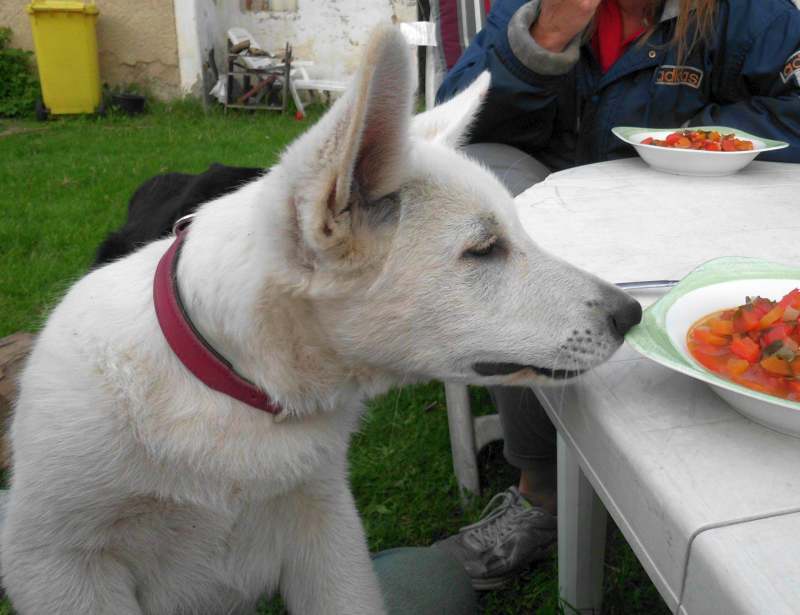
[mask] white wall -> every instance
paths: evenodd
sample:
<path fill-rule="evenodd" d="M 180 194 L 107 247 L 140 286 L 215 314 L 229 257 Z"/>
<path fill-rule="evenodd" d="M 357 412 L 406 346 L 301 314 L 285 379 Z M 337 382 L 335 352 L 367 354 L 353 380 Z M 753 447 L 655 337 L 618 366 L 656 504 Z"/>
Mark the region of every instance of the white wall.
<path fill-rule="evenodd" d="M 353 73 L 358 63 L 361 51 L 374 27 L 379 24 L 388 24 L 394 21 L 412 21 L 416 19 L 416 0 L 297 0 L 297 10 L 284 12 L 261 11 L 253 12 L 241 11 L 241 0 L 174 0 L 183 92 L 195 94 L 202 64 L 207 59 L 209 48 L 214 47 L 218 66 L 221 71 L 226 47 L 225 34 L 230 27 L 243 27 L 252 33 L 262 47 L 270 51 L 281 51 L 287 41 L 292 44 L 295 59 L 312 60 L 315 65 L 307 70 L 312 77 L 343 80 Z"/>
<path fill-rule="evenodd" d="M 185 94 L 191 93 L 199 94 L 198 87 L 201 82 L 202 68 L 201 48 L 197 23 L 197 3 L 189 0 L 174 0 L 174 7 L 180 81 L 180 91 Z"/>

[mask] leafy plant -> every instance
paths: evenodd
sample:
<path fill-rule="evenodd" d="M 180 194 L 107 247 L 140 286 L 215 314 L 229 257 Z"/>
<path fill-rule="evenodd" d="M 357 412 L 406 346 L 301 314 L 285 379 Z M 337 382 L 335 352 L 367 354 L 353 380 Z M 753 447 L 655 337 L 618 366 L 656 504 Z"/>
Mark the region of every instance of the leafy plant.
<path fill-rule="evenodd" d="M 12 32 L 10 28 L 0 27 L 0 116 L 18 116 L 29 115 L 33 112 L 36 100 L 39 94 L 39 85 L 31 63 L 32 52 L 9 47 Z"/>

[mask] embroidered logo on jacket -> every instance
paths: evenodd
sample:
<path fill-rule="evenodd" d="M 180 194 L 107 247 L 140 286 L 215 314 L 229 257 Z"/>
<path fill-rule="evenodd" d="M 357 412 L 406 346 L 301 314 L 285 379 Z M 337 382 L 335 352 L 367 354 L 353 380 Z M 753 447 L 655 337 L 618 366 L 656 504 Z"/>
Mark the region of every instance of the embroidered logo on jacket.
<path fill-rule="evenodd" d="M 657 69 L 656 78 L 656 84 L 663 85 L 685 85 L 699 90 L 699 88 L 703 78 L 704 72 L 698 68 L 686 66 L 663 65 Z"/>
<path fill-rule="evenodd" d="M 781 79 L 785 85 L 794 76 L 800 86 L 800 50 L 799 50 L 789 57 L 781 72 Z"/>

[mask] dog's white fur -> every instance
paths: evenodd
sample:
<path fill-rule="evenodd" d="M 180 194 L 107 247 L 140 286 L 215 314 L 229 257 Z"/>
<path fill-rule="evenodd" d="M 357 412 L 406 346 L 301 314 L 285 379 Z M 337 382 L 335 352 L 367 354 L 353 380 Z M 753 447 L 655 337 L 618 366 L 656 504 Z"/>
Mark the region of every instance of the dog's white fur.
<path fill-rule="evenodd" d="M 346 454 L 350 434 L 357 428 L 363 400 L 404 379 L 437 378 L 486 384 L 543 379 L 526 370 L 510 376 L 479 377 L 471 366 L 480 361 L 513 362 L 558 368 L 589 368 L 607 358 L 621 342 L 608 325 L 609 314 L 626 300 L 608 285 L 541 252 L 520 228 L 510 197 L 496 178 L 456 150 L 489 85 L 488 74 L 451 102 L 411 121 L 412 75 L 405 42 L 398 33 L 387 29 L 374 36 L 352 90 L 284 154 L 279 165 L 259 180 L 202 207 L 190 229 L 178 268 L 180 291 L 191 317 L 207 339 L 243 373 L 286 408 L 277 419 L 212 391 L 192 377 L 167 347 L 154 316 L 151 287 L 155 265 L 172 240 L 155 241 L 127 258 L 93 272 L 75 284 L 49 318 L 25 369 L 12 430 L 14 473 L 2 547 L 3 582 L 19 614 L 249 613 L 260 594 L 280 589 L 291 611 L 303 615 L 338 613 L 376 615 L 384 609 L 347 479 Z M 497 248 L 487 257 L 468 253 L 497 240 Z M 574 332 L 592 331 L 578 342 Z"/>

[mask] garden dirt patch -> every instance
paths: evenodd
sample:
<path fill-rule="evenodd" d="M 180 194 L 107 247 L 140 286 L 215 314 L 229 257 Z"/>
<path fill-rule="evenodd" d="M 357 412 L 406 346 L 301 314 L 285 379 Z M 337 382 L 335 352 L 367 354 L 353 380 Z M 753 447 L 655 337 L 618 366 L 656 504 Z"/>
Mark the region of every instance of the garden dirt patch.
<path fill-rule="evenodd" d="M 26 359 L 33 345 L 34 335 L 27 332 L 18 332 L 0 339 L 0 469 L 7 469 L 9 460 L 9 451 L 6 440 L 6 431 L 10 422 L 12 407 L 17 395 L 17 380 Z"/>
<path fill-rule="evenodd" d="M 48 129 L 48 126 L 34 127 L 19 126 L 13 125 L 4 128 L 1 124 L 0 127 L 0 139 L 10 136 L 20 134 L 38 132 L 44 131 Z"/>

